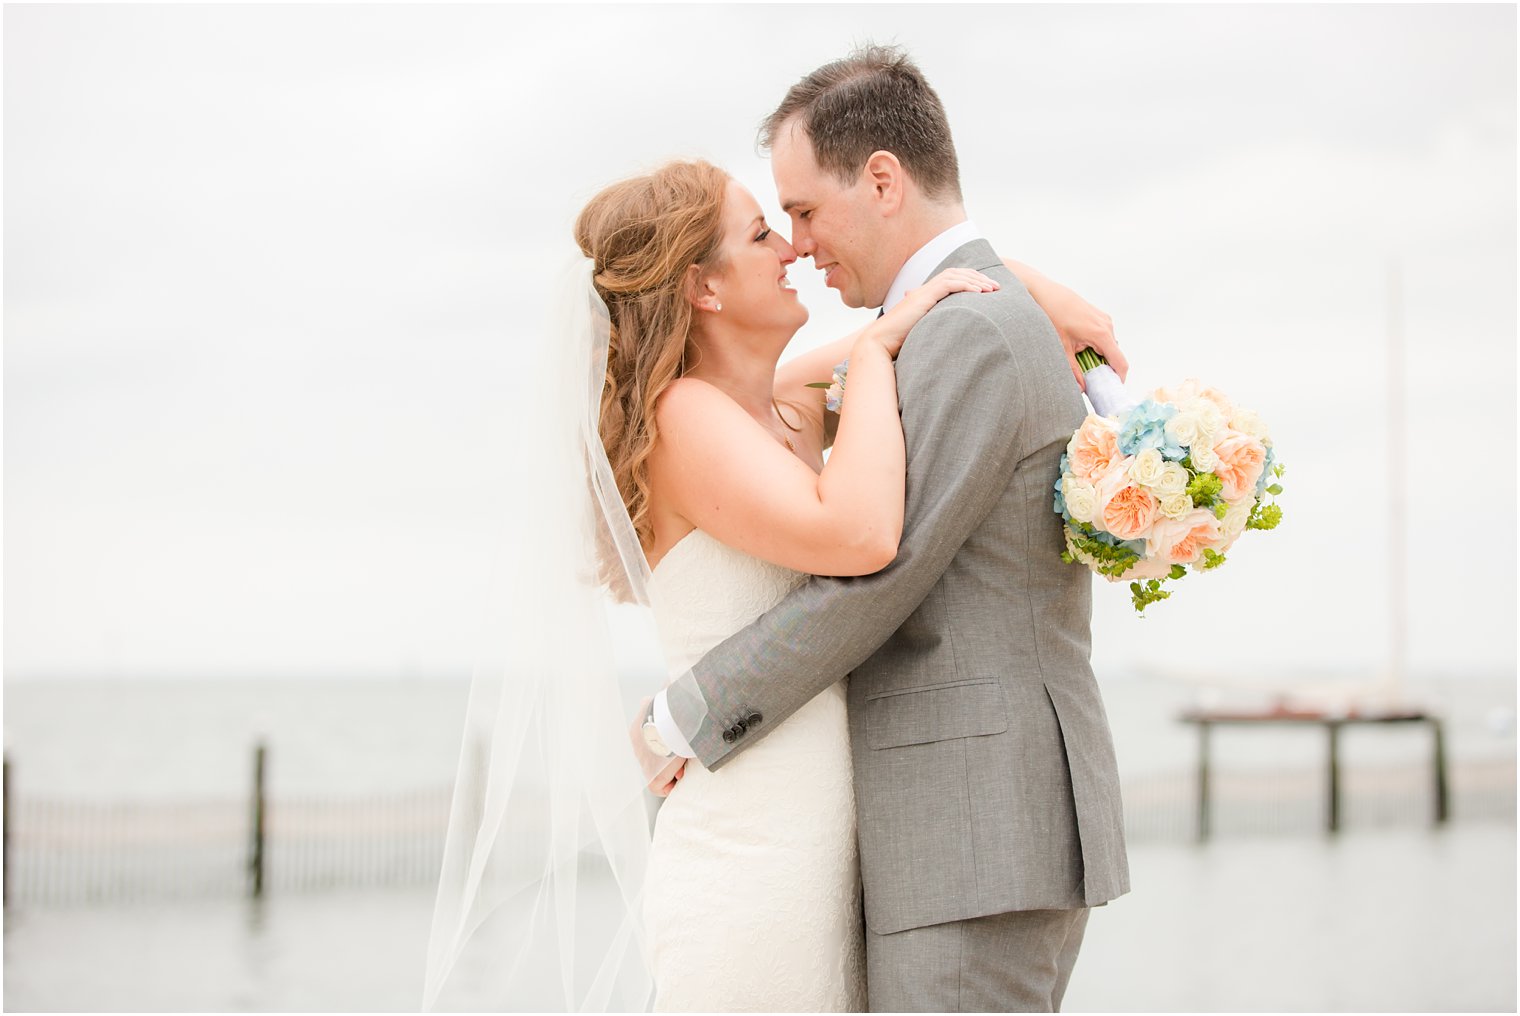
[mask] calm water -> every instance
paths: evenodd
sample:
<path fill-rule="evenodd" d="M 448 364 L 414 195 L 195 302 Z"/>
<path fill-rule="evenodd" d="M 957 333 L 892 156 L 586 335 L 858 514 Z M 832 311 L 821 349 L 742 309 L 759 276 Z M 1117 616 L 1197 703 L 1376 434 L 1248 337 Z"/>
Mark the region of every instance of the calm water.
<path fill-rule="evenodd" d="M 1419 817 L 1382 830 L 1352 821 L 1350 833 L 1332 842 L 1314 832 L 1323 737 L 1312 731 L 1220 731 L 1215 758 L 1234 773 L 1295 773 L 1303 784 L 1301 832 L 1254 839 L 1245 825 L 1204 848 L 1137 838 L 1132 850 L 1135 892 L 1096 915 L 1068 999 L 1068 1010 L 1514 1010 L 1515 1002 L 1514 683 L 1508 679 L 1427 681 L 1420 690 L 1447 715 L 1453 763 L 1502 778 L 1487 811 L 1457 809 L 1457 824 L 1435 833 L 1423 829 Z M 7 684 L 5 698 L 6 752 L 12 763 L 12 789 L 17 795 L 100 801 L 240 800 L 247 791 L 254 740 L 270 743 L 270 795 L 385 793 L 445 786 L 452 781 L 467 691 L 463 682 L 205 681 L 191 682 Z M 409 888 L 278 893 L 258 905 L 227 897 L 129 905 L 15 906 L 5 919 L 5 1009 L 51 1011 L 408 1011 L 418 1006 L 432 892 Z M 1104 684 L 1126 789 L 1170 780 L 1185 799 L 1197 743 L 1174 716 L 1195 692 L 1159 681 L 1130 678 Z M 1429 747 L 1423 731 L 1348 732 L 1343 749 L 1349 774 L 1402 766 L 1417 780 Z M 1411 791 L 1416 811 L 1424 807 L 1423 785 Z"/>
<path fill-rule="evenodd" d="M 1435 833 L 1408 830 L 1352 834 L 1333 842 L 1315 838 L 1220 841 L 1203 848 L 1151 844 L 1131 850 L 1134 892 L 1095 913 L 1067 999 L 1067 1011 L 1514 1011 L 1516 1004 L 1516 843 L 1513 825 L 1473 824 Z M 236 901 L 120 908 L 25 911 L 8 915 L 5 932 L 5 1008 L 12 1011 L 414 1011 L 418 1005 L 431 895 L 423 890 L 294 896 L 258 906 Z"/>

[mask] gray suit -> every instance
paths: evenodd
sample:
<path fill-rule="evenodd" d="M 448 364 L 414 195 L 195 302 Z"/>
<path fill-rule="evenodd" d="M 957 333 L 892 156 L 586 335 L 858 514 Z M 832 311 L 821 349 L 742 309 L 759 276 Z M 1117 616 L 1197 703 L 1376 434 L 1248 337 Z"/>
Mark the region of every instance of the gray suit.
<path fill-rule="evenodd" d="M 754 623 L 709 652 L 671 691 L 671 712 L 704 765 L 716 771 L 830 684 L 847 675 L 866 920 L 872 947 L 903 931 L 1013 912 L 1083 910 L 1129 890 L 1118 779 L 1105 712 L 1090 667 L 1090 578 L 1087 569 L 1061 563 L 1062 523 L 1051 507 L 1063 447 L 1084 418 L 1084 406 L 1051 323 L 984 240 L 958 247 L 939 267 L 976 268 L 1001 282 L 996 294 L 957 294 L 942 301 L 912 330 L 898 358 L 897 373 L 908 464 L 905 527 L 898 558 L 881 573 L 858 578 L 809 580 Z M 872 1009 L 893 1008 L 915 999 L 884 996 L 873 972 Z M 693 681 L 707 704 L 707 716 L 691 708 Z"/>

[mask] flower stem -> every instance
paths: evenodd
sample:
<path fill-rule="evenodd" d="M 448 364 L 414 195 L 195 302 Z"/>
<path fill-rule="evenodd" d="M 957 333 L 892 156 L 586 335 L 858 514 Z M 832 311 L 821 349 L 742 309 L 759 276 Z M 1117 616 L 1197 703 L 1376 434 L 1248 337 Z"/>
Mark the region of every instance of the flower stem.
<path fill-rule="evenodd" d="M 1095 351 L 1089 348 L 1085 348 L 1076 352 L 1076 360 L 1085 372 L 1090 371 L 1099 366 L 1107 363 L 1106 359 Z"/>

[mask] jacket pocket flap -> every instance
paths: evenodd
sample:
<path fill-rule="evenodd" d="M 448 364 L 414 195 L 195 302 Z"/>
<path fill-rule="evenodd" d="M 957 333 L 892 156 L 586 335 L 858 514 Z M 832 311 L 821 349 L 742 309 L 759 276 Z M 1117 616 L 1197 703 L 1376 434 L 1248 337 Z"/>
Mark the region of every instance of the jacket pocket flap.
<path fill-rule="evenodd" d="M 867 700 L 867 743 L 869 748 L 877 749 L 999 733 L 1008 729 L 1006 706 L 1002 688 L 996 680 L 954 682 L 894 691 Z"/>

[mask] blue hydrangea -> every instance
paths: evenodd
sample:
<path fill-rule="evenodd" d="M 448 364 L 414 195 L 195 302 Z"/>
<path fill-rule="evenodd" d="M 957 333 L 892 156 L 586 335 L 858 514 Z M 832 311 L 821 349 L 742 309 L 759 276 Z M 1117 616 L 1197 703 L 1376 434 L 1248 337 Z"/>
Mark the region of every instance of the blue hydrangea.
<path fill-rule="evenodd" d="M 1066 471 L 1066 458 L 1063 454 L 1061 465 L 1061 474 L 1057 479 L 1054 485 L 1054 501 L 1053 510 L 1062 516 L 1064 521 L 1070 521 L 1070 516 L 1065 505 L 1062 487 L 1063 483 L 1062 478 Z"/>
<path fill-rule="evenodd" d="M 1118 446 L 1123 455 L 1132 456 L 1148 448 L 1154 448 L 1160 451 L 1164 458 L 1179 462 L 1184 456 L 1184 450 L 1166 432 L 1165 425 L 1178 411 L 1171 404 L 1159 404 L 1148 398 L 1130 412 L 1118 437 Z"/>
<path fill-rule="evenodd" d="M 1273 447 L 1267 447 L 1264 465 L 1256 486 L 1255 497 L 1259 500 L 1265 495 L 1266 489 L 1273 481 L 1272 476 L 1272 470 L 1276 461 Z"/>
<path fill-rule="evenodd" d="M 1094 527 L 1092 537 L 1100 542 L 1112 547 L 1121 548 L 1131 551 L 1143 559 L 1146 552 L 1147 545 L 1145 540 L 1123 540 L 1100 528 Z"/>

